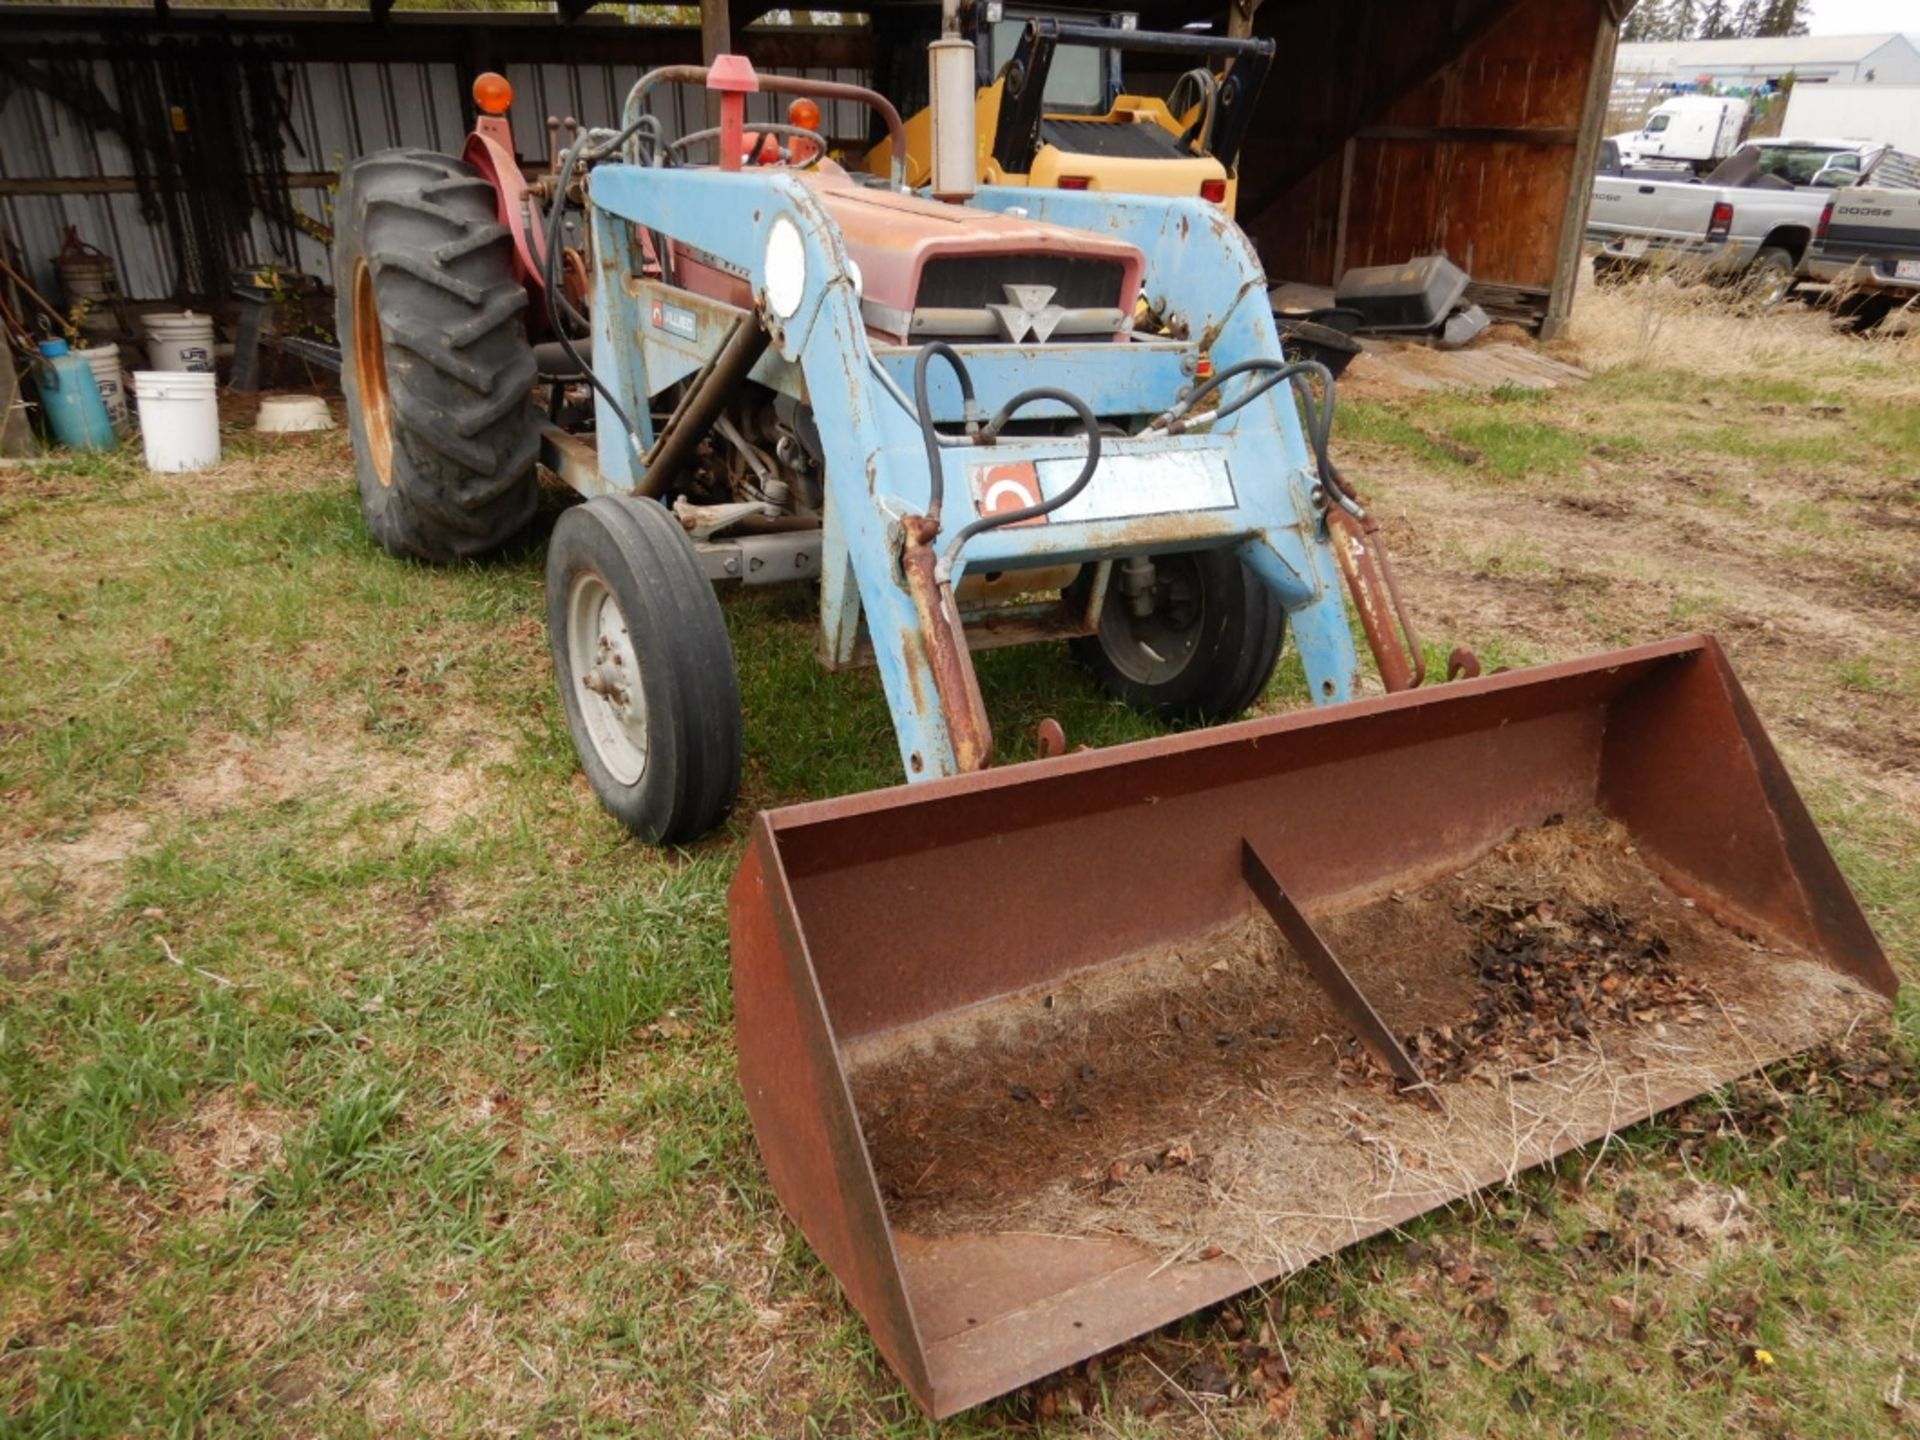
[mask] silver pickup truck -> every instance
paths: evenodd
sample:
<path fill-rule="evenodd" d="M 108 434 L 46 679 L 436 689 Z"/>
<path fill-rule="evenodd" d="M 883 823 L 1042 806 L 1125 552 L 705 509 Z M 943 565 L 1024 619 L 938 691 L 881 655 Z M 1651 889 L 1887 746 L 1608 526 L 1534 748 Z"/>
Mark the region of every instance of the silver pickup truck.
<path fill-rule="evenodd" d="M 1856 332 L 1871 329 L 1899 309 L 1910 306 L 1920 308 L 1920 188 L 1880 188 L 1876 186 L 1853 189 L 1833 198 L 1817 231 L 1812 264 L 1816 272 L 1835 286 L 1837 316 Z"/>
<path fill-rule="evenodd" d="M 1587 235 L 1602 246 L 1595 262 L 1597 278 L 1611 279 L 1657 267 L 1697 273 L 1701 279 L 1744 280 L 1757 303 L 1770 306 L 1786 299 L 1801 279 L 1827 279 L 1815 257 L 1815 237 L 1827 205 L 1838 193 L 1866 183 L 1905 189 L 1920 187 L 1920 161 L 1886 145 L 1848 140 L 1769 139 L 1746 143 L 1704 180 L 1663 181 L 1631 176 L 1595 176 Z"/>

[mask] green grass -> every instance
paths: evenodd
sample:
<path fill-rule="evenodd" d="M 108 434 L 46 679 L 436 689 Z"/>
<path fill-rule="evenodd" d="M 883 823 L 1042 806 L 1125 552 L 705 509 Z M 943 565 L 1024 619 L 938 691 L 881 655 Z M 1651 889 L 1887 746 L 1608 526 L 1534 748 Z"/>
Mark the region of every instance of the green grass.
<path fill-rule="evenodd" d="M 0 629 L 0 1078 L 0 1433 L 8 1436 L 625 1434 L 1363 1433 L 1385 1435 L 1870 1435 L 1894 1424 L 1880 1398 L 1910 1340 L 1916 1223 L 1908 1180 L 1920 1164 L 1908 1092 L 1864 1103 L 1806 1073 L 1726 1093 L 1447 1210 L 942 1428 L 921 1421 L 765 1181 L 734 1072 L 725 893 L 755 806 L 895 784 L 900 761 L 877 682 L 817 666 L 811 600 L 799 592 L 728 598 L 747 717 L 746 805 L 721 835 L 665 855 L 630 842 L 585 793 L 550 688 L 538 552 L 440 573 L 391 562 L 364 537 L 337 439 L 282 453 L 234 435 L 242 454 L 202 483 L 145 477 L 125 458 L 0 474 L 10 622 Z M 1665 449 L 1617 409 L 1685 399 L 1609 376 L 1588 392 L 1344 405 L 1343 438 L 1406 451 L 1479 488 L 1559 488 Z M 1920 939 L 1919 833 L 1870 788 L 1835 785 L 1813 795 L 1840 860 L 1901 963 Z M 1036 721 L 1057 715 L 1074 743 L 1108 745 L 1157 731 L 1092 688 L 1056 649 L 984 655 L 980 676 L 1006 759 L 1032 756 Z M 1702 1182 L 1745 1193 L 1750 1240 L 1720 1252 L 1632 1256 L 1636 1222 Z M 1426 563 L 1537 583 L 1578 559 L 1538 542 L 1450 536 Z M 1895 654 L 1833 662 L 1835 694 L 1896 702 L 1920 667 Z M 1920 449 L 1911 417 L 1852 407 L 1876 465 Z M 1489 669 L 1552 657 L 1538 637 L 1494 633 L 1479 648 Z M 1205 1360 L 1243 1388 L 1232 1403 L 1179 1396 Z M 1750 394 L 1716 389 L 1717 404 L 1816 404 L 1826 390 Z M 1247 1368 L 1253 1343 L 1286 1349 L 1291 1387 Z M 1290 654 L 1265 703 L 1302 704 L 1305 684 Z M 1719 444 L 1718 415 L 1682 440 L 1700 454 Z M 1916 1025 L 1906 1005 L 1893 1050 L 1913 1063 Z M 1070 1419 L 1080 1391 L 1105 1398 L 1097 1421 Z"/>

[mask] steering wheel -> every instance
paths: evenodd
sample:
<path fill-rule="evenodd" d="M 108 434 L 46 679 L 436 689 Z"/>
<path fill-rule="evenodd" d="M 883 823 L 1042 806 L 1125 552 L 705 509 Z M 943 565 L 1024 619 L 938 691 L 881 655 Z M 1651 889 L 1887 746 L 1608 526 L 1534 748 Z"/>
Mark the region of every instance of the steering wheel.
<path fill-rule="evenodd" d="M 750 142 L 742 159 L 743 165 L 770 165 L 782 168 L 811 166 L 826 156 L 826 142 L 818 132 L 782 121 L 743 124 L 742 133 Z M 698 143 L 718 144 L 721 133 L 717 126 L 689 133 L 671 142 L 667 148 L 677 159 L 684 150 Z M 765 140 L 780 136 L 790 141 L 803 141 L 812 151 L 803 158 L 795 158 L 791 145 L 777 145 L 774 156 L 768 157 L 765 152 Z"/>

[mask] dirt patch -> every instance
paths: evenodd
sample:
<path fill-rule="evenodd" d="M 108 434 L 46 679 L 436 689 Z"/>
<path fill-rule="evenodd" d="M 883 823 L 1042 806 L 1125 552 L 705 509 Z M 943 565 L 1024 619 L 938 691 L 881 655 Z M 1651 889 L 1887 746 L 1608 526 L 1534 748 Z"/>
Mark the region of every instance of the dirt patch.
<path fill-rule="evenodd" d="M 1663 1218 L 1677 1236 L 1692 1238 L 1703 1249 L 1716 1252 L 1747 1240 L 1754 1227 L 1753 1213 L 1744 1191 L 1707 1182 L 1686 1182 L 1663 1208 Z"/>
<path fill-rule="evenodd" d="M 198 818 L 233 809 L 321 795 L 339 796 L 358 803 L 391 799 L 412 807 L 412 822 L 429 833 L 443 833 L 481 808 L 490 787 L 485 769 L 511 759 L 511 747 L 495 735 L 457 727 L 429 738 L 428 747 L 460 758 L 442 767 L 423 756 L 367 747 L 345 727 L 319 726 L 307 730 L 278 732 L 267 738 L 210 733 L 190 747 L 195 759 L 157 788 L 151 808 Z"/>
<path fill-rule="evenodd" d="M 132 814 L 102 816 L 81 835 L 65 841 L 36 837 L 0 837 L 0 873 L 7 877 L 0 887 L 0 976 L 17 981 L 64 964 L 63 943 L 74 918 L 91 919 L 104 916 L 122 892 L 125 862 L 143 842 L 147 824 Z"/>
<path fill-rule="evenodd" d="M 1904 813 L 1920 817 L 1920 774 L 1913 766 L 1911 707 L 1900 695 L 1839 691 L 1836 671 L 1859 656 L 1877 657 L 1891 678 L 1911 669 L 1920 650 L 1920 605 L 1909 604 L 1908 532 L 1890 526 L 1830 537 L 1794 528 L 1796 510 L 1821 492 L 1818 477 L 1760 472 L 1731 458 L 1649 459 L 1590 489 L 1557 484 L 1540 493 L 1466 485 L 1387 446 L 1356 446 L 1351 471 L 1385 513 L 1405 517 L 1391 538 L 1404 592 L 1430 641 L 1562 658 L 1700 629 L 1717 632 L 1775 733 L 1794 729 L 1855 774 L 1889 790 Z M 1530 561 L 1528 574 L 1487 562 L 1512 553 Z"/>
<path fill-rule="evenodd" d="M 1228 1254 L 1255 1264 L 1323 1250 L 1548 1158 L 1571 1144 L 1811 1044 L 1885 1008 L 1878 996 L 1804 956 L 1770 949 L 1721 925 L 1663 885 L 1612 824 L 1594 817 L 1525 833 L 1453 878 L 1316 921 L 1386 1022 L 1428 1066 L 1437 1108 L 1395 1092 L 1265 919 L 1235 925 L 1192 945 L 1108 967 L 1046 993 L 985 1006 L 937 1032 L 874 1042 L 849 1060 L 853 1090 L 893 1225 L 916 1234 L 1014 1230 L 1127 1236 L 1173 1256 Z"/>
<path fill-rule="evenodd" d="M 212 819 L 228 813 L 320 797 L 353 806 L 391 800 L 399 809 L 392 826 L 400 832 L 442 836 L 484 811 L 499 784 L 489 771 L 512 760 L 511 745 L 495 733 L 453 725 L 426 743 L 444 762 L 367 746 L 345 727 L 325 725 L 263 737 L 207 732 L 186 746 L 187 759 L 153 784 L 134 809 L 97 814 L 80 835 L 64 841 L 39 835 L 0 838 L 0 974 L 15 981 L 62 965 L 66 944 L 91 926 L 106 923 L 126 888 L 128 863 L 168 824 Z"/>
<path fill-rule="evenodd" d="M 228 1089 L 212 1097 L 162 1141 L 160 1147 L 167 1156 L 175 1184 L 176 1207 L 196 1216 L 225 1208 L 233 1199 L 244 1199 L 259 1176 L 272 1167 L 281 1157 L 284 1139 L 296 1121 L 277 1109 L 248 1102 L 245 1097 Z"/>

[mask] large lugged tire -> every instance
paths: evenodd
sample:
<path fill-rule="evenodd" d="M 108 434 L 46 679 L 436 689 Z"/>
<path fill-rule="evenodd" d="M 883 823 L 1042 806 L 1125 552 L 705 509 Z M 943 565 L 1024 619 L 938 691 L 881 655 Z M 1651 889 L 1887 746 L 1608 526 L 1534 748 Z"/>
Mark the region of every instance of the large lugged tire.
<path fill-rule="evenodd" d="M 548 615 L 556 675 L 572 737 L 587 779 L 606 808 L 642 839 L 662 845 L 692 840 L 721 824 L 733 805 L 740 783 L 743 720 L 735 670 L 723 614 L 684 530 L 660 504 L 647 498 L 601 497 L 563 513 L 550 539 L 547 568 Z"/>
<path fill-rule="evenodd" d="M 1104 602 L 1097 633 L 1071 642 L 1071 653 L 1110 693 L 1132 705 L 1169 721 L 1220 721 L 1240 715 L 1257 700 L 1273 674 L 1285 635 L 1285 610 L 1276 597 L 1231 550 L 1201 550 L 1154 556 L 1153 611 L 1144 619 L 1136 618 L 1122 589 L 1118 565 Z"/>
<path fill-rule="evenodd" d="M 510 234 L 497 220 L 493 187 L 461 160 L 426 150 L 388 150 L 359 159 L 346 169 L 336 208 L 335 274 L 337 328 L 343 355 L 342 377 L 363 512 L 372 535 L 392 554 L 439 564 L 477 557 L 500 548 L 522 530 L 537 508 L 537 417 L 529 405 L 537 366 L 521 320 L 527 294 L 514 275 Z"/>

